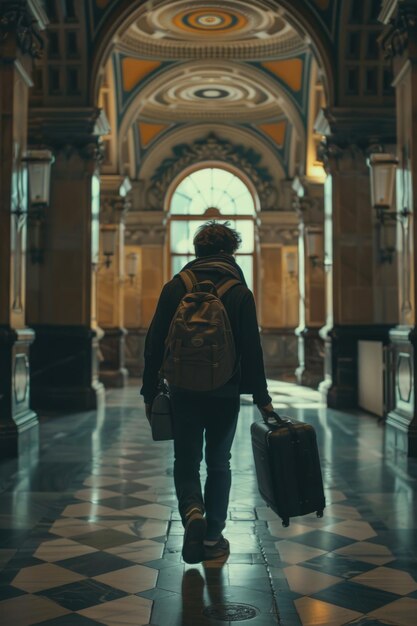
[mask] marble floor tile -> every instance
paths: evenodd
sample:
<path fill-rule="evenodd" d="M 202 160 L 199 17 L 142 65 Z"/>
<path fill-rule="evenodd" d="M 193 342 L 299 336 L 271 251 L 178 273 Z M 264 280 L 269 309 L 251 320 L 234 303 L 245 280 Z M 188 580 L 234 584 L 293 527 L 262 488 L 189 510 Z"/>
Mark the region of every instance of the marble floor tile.
<path fill-rule="evenodd" d="M 89 532 L 93 532 L 101 529 L 101 526 L 92 522 L 87 521 L 74 518 L 57 519 L 52 525 L 49 530 L 50 533 L 64 537 L 71 537 Z"/>
<path fill-rule="evenodd" d="M 158 574 L 158 572 L 151 568 L 140 565 L 135 565 L 124 569 L 114 571 L 95 577 L 95 579 L 117 589 L 120 589 L 128 593 L 135 594 L 155 587 Z"/>
<path fill-rule="evenodd" d="M 369 523 L 363 521 L 353 520 L 349 520 L 335 524 L 331 524 L 323 529 L 328 532 L 336 533 L 342 536 L 361 541 L 377 536 L 377 534 Z"/>
<path fill-rule="evenodd" d="M 78 541 L 74 541 L 68 538 L 52 540 L 41 543 L 38 549 L 34 553 L 34 557 L 44 561 L 51 562 L 63 560 L 66 558 L 72 558 L 86 554 L 90 554 L 96 551 L 95 548 L 85 545 L 81 545 Z"/>
<path fill-rule="evenodd" d="M 387 546 L 366 542 L 357 542 L 335 550 L 335 553 L 358 561 L 362 561 L 376 565 L 384 565 L 396 559 L 395 557 Z"/>
<path fill-rule="evenodd" d="M 51 563 L 45 563 L 45 564 L 22 568 L 12 581 L 12 585 L 29 593 L 35 593 L 42 590 L 81 580 L 84 576 Z"/>
<path fill-rule="evenodd" d="M 77 611 L 106 602 L 125 597 L 126 593 L 120 590 L 93 579 L 84 579 L 77 582 L 45 590 L 38 594 L 51 600 L 71 611 Z"/>
<path fill-rule="evenodd" d="M 29 626 L 33 624 L 38 624 L 43 621 L 60 617 L 69 613 L 67 609 L 46 598 L 42 598 L 31 594 L 27 594 L 20 597 L 0 602 L 0 622 L 5 626 Z"/>
<path fill-rule="evenodd" d="M 148 561 L 153 561 L 162 557 L 164 549 L 164 545 L 160 543 L 150 540 L 141 540 L 128 544 L 114 547 L 106 550 L 108 552 L 137 563 L 145 563 Z"/>
<path fill-rule="evenodd" d="M 83 501 L 98 502 L 107 498 L 111 498 L 117 496 L 119 492 L 100 488 L 88 488 L 79 490 L 74 493 L 74 497 Z"/>
<path fill-rule="evenodd" d="M 318 572 L 313 571 L 309 569 L 298 565 L 295 565 L 284 568 L 284 572 L 291 590 L 303 595 L 310 595 L 343 581 L 342 578 Z"/>
<path fill-rule="evenodd" d="M 270 532 L 272 536 L 282 539 L 288 539 L 302 535 L 311 531 L 311 527 L 301 523 L 297 523 L 292 521 L 289 527 L 285 529 L 282 525 L 282 522 L 277 520 L 278 521 L 268 521 L 268 527 Z"/>
<path fill-rule="evenodd" d="M 357 618 L 361 617 L 361 613 L 307 597 L 303 597 L 295 600 L 295 605 L 302 622 L 302 626 L 341 626 L 347 624 Z"/>
<path fill-rule="evenodd" d="M 113 528 L 107 528 L 83 535 L 78 535 L 75 540 L 80 543 L 100 550 L 104 550 L 118 546 L 135 542 L 135 537 L 130 533 L 125 533 Z"/>
<path fill-rule="evenodd" d="M 225 562 L 209 561 L 199 566 L 186 565 L 180 556 L 184 532 L 178 512 L 172 473 L 173 451 L 171 442 L 152 443 L 148 426 L 137 400 L 138 385 L 106 392 L 108 403 L 97 432 L 97 417 L 94 412 L 41 422 L 40 432 L 44 440 L 38 466 L 27 467 L 4 483 L 0 521 L 0 559 L 5 560 L 0 587 L 1 604 L 8 601 L 10 626 L 20 622 L 17 600 L 26 603 L 31 596 L 14 584 L 14 580 L 43 585 L 45 576 L 24 578 L 38 567 L 56 567 L 79 579 L 62 581 L 48 573 L 47 587 L 36 592 L 35 600 L 48 601 L 65 614 L 49 614 L 38 623 L 47 626 L 137 625 L 186 626 L 214 626 L 221 622 L 204 617 L 203 611 L 212 604 L 238 602 L 255 607 L 256 615 L 249 622 L 255 626 L 274 626 L 279 616 L 283 626 L 354 626 L 407 626 L 407 611 L 415 615 L 417 563 L 417 537 L 414 527 L 417 469 L 410 460 L 409 470 L 400 474 L 383 458 L 383 428 L 368 416 L 319 409 L 317 392 L 280 382 L 271 383 L 289 416 L 311 423 L 317 429 L 327 501 L 324 519 L 317 519 L 314 514 L 292 519 L 289 529 L 282 527 L 280 518 L 261 501 L 255 476 L 249 431 L 250 423 L 260 416 L 251 404 L 242 407 L 232 454 L 233 482 L 225 534 L 231 542 L 231 554 Z M 375 578 L 375 570 L 389 570 L 389 574 Z M 207 467 L 202 462 L 200 479 L 205 480 Z M 389 607 L 391 617 L 384 619 L 384 608 Z"/>
<path fill-rule="evenodd" d="M 415 626 L 416 622 L 417 608 L 417 599 L 407 598 L 402 598 L 392 603 L 388 604 L 377 610 L 370 612 L 368 616 L 374 618 L 385 620 L 389 623 L 395 624 L 395 626 Z"/>
<path fill-rule="evenodd" d="M 284 541 L 286 540 L 274 543 L 282 560 L 287 563 L 292 565 L 309 560 L 326 553 L 325 551 L 300 544 L 298 544 L 294 541 Z"/>
<path fill-rule="evenodd" d="M 363 584 L 369 587 L 373 587 L 382 590 L 399 595 L 407 595 L 417 590 L 417 581 L 407 572 L 401 571 L 387 567 L 380 567 L 364 573 L 352 579 L 352 582 Z"/>
<path fill-rule="evenodd" d="M 142 597 L 134 596 L 127 596 L 127 597 L 102 604 L 79 611 L 80 614 L 90 618 L 95 619 L 107 626 L 144 626 L 149 624 L 152 606 L 152 601 Z"/>

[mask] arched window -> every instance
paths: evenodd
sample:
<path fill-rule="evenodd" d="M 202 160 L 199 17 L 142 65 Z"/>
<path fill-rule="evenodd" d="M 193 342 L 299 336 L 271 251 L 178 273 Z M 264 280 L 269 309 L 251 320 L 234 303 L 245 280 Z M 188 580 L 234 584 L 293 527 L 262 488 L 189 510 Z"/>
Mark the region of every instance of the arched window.
<path fill-rule="evenodd" d="M 256 214 L 254 197 L 249 188 L 240 177 L 227 169 L 223 169 L 219 167 L 205 167 L 191 173 L 182 180 L 172 194 L 169 210 L 170 216 L 170 241 L 171 275 L 178 273 L 186 263 L 194 258 L 193 238 L 198 227 L 211 219 L 230 222 L 231 227 L 236 229 L 242 235 L 242 243 L 236 255 L 236 259 L 244 272 L 249 288 L 253 290 L 254 282 L 254 219 Z"/>

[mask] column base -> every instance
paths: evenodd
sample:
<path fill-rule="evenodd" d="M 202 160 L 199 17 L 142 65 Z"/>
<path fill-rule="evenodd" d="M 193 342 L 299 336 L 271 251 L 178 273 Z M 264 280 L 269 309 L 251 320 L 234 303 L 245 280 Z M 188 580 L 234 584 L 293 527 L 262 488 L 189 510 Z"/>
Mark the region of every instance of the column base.
<path fill-rule="evenodd" d="M 30 393 L 29 350 L 35 336 L 31 329 L 15 329 L 3 325 L 0 329 L 0 457 L 17 457 L 24 434 L 33 429 L 37 432 L 38 422 L 38 416 L 29 405 Z"/>
<path fill-rule="evenodd" d="M 329 408 L 342 409 L 348 409 L 357 408 L 358 404 L 358 340 L 374 340 L 389 344 L 389 332 L 392 326 L 384 325 L 356 325 L 354 326 L 334 326 L 330 328 L 326 327 L 320 330 L 320 337 L 324 340 L 325 362 L 325 380 L 318 386 L 323 399 Z"/>
<path fill-rule="evenodd" d="M 417 329 L 412 327 L 404 327 L 398 326 L 390 331 L 391 348 L 393 353 L 395 404 L 393 410 L 389 412 L 386 422 L 385 441 L 386 454 L 397 464 L 403 464 L 408 457 L 417 458 L 417 428 L 415 367 L 417 350 Z"/>
<path fill-rule="evenodd" d="M 31 399 L 32 406 L 37 409 L 70 412 L 84 411 L 104 408 L 105 402 L 104 387 L 98 380 L 98 342 L 95 330 L 87 327 L 75 326 L 43 326 L 35 326 L 36 338 L 31 351 L 32 376 Z"/>
<path fill-rule="evenodd" d="M 319 328 L 310 328 L 306 327 L 296 329 L 295 334 L 298 339 L 298 355 L 299 365 L 295 372 L 297 384 L 317 389 L 324 376 L 324 343 L 319 334 Z"/>
<path fill-rule="evenodd" d="M 123 328 L 118 327 L 114 328 L 102 328 L 104 335 L 99 341 L 101 357 L 99 373 L 99 380 L 107 388 L 122 388 L 127 384 L 128 372 L 124 366 L 125 358 L 125 338 L 127 331 Z"/>

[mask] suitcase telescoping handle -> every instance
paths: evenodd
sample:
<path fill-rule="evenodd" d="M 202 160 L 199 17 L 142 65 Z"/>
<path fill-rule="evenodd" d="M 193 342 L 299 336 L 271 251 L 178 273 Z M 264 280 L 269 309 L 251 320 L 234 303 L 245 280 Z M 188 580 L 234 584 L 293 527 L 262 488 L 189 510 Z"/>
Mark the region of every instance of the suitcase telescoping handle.
<path fill-rule="evenodd" d="M 263 420 L 268 426 L 277 428 L 287 426 L 293 422 L 287 418 L 283 419 L 274 411 L 263 411 L 261 412 Z"/>

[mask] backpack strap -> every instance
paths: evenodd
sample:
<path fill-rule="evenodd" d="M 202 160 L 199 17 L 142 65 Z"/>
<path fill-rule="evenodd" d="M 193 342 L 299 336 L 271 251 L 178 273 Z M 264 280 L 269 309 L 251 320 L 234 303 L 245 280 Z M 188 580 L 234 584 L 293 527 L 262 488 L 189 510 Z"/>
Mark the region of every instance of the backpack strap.
<path fill-rule="evenodd" d="M 236 285 L 241 284 L 242 284 L 240 280 L 234 279 L 230 279 L 218 286 L 217 289 L 218 297 L 221 299 L 229 289 Z"/>
<path fill-rule="evenodd" d="M 196 278 L 193 272 L 192 271 L 187 269 L 180 272 L 179 275 L 188 293 L 193 291 L 193 290 L 194 285 L 198 283 L 197 282 Z"/>

